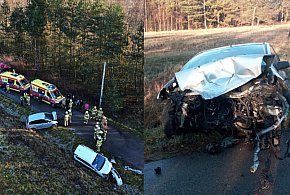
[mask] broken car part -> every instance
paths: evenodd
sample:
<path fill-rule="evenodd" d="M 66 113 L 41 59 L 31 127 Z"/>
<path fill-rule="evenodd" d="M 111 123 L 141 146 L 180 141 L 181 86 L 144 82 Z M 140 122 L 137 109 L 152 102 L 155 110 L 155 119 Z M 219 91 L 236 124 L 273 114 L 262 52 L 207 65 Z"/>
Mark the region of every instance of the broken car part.
<path fill-rule="evenodd" d="M 144 173 L 144 172 L 140 170 L 134 169 L 128 166 L 124 166 L 124 170 L 128 170 L 138 174 L 143 175 Z"/>
<path fill-rule="evenodd" d="M 188 131 L 213 130 L 218 130 L 231 135 L 239 133 L 251 138 L 255 138 L 254 164 L 251 171 L 255 172 L 259 165 L 258 154 L 260 150 L 260 145 L 267 144 L 265 140 L 269 139 L 277 144 L 280 144 L 281 126 L 282 122 L 286 120 L 288 113 L 290 97 L 288 80 L 286 74 L 283 69 L 290 67 L 288 61 L 281 61 L 269 43 L 251 43 L 247 44 L 233 45 L 209 50 L 200 53 L 193 57 L 163 88 L 156 98 L 167 101 L 164 111 L 164 117 L 163 125 L 165 134 L 169 137 L 173 135 Z"/>

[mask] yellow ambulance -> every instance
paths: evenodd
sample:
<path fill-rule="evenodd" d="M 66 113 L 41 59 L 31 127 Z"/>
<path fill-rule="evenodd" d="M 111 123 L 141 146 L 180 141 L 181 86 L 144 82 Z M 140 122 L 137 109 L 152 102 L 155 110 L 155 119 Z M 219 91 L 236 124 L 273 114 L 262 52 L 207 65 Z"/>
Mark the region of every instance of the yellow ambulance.
<path fill-rule="evenodd" d="M 56 86 L 47 82 L 43 81 L 39 79 L 36 79 L 31 82 L 30 94 L 40 100 L 54 107 L 54 106 L 58 106 L 61 107 L 64 97 L 60 92 Z"/>
<path fill-rule="evenodd" d="M 23 93 L 24 92 L 26 91 L 29 92 L 30 85 L 28 80 L 22 75 L 16 73 L 10 72 L 4 72 L 0 74 L 0 84 L 3 88 L 4 87 L 7 85 L 9 85 L 10 90 L 12 90 Z"/>

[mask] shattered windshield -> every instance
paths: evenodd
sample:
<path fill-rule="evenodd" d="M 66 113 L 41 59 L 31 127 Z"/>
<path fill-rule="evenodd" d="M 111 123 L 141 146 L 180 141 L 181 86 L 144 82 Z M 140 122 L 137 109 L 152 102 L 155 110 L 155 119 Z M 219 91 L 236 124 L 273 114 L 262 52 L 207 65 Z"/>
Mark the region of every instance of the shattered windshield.
<path fill-rule="evenodd" d="M 265 54 L 267 53 L 265 45 L 261 44 L 256 44 L 258 45 L 243 45 L 214 49 L 200 53 L 195 56 L 189 61 L 185 64 L 185 66 L 180 70 L 184 70 L 194 68 L 199 66 L 205 64 L 221 60 L 222 59 L 229 57 L 244 55 Z"/>
<path fill-rule="evenodd" d="M 105 162 L 105 158 L 102 156 L 98 154 L 97 155 L 92 164 L 99 172 L 103 166 Z"/>
<path fill-rule="evenodd" d="M 47 119 L 51 121 L 53 121 L 53 115 L 49 113 L 45 113 L 45 119 Z"/>
<path fill-rule="evenodd" d="M 54 90 L 56 91 L 52 91 L 50 92 L 53 98 L 55 99 L 60 96 L 62 96 L 62 95 L 58 89 Z"/>
<path fill-rule="evenodd" d="M 22 86 L 24 86 L 30 83 L 25 79 L 24 79 L 19 81 Z"/>

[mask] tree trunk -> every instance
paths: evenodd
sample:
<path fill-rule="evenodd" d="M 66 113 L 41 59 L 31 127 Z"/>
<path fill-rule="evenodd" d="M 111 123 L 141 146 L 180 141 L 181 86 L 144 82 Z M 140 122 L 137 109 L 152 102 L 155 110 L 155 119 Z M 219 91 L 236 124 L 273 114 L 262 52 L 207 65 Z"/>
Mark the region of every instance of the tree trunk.
<path fill-rule="evenodd" d="M 173 18 L 171 13 L 170 18 L 170 31 L 174 30 L 173 29 Z"/>
<path fill-rule="evenodd" d="M 163 7 L 162 14 L 162 21 L 163 27 L 162 25 L 163 29 L 161 30 L 166 31 L 166 25 L 165 14 L 165 10 Z M 164 4 L 163 6 L 165 6 Z"/>
<path fill-rule="evenodd" d="M 187 15 L 187 29 L 190 30 L 190 22 L 189 15 Z"/>
<path fill-rule="evenodd" d="M 144 0 L 144 9 L 145 17 L 144 21 L 145 19 L 144 24 L 145 25 L 144 28 L 145 32 L 149 31 L 148 30 L 148 20 L 147 16 L 148 18 L 147 13 L 146 0 Z"/>
<path fill-rule="evenodd" d="M 280 20 L 281 24 L 283 23 L 284 15 L 284 8 L 282 6 L 281 17 L 281 22 Z"/>
<path fill-rule="evenodd" d="M 206 10 L 206 2 L 207 1 L 203 0 L 203 8 L 204 22 L 204 26 L 206 30 L 207 28 L 207 23 Z"/>
<path fill-rule="evenodd" d="M 218 11 L 217 18 L 217 28 L 221 27 L 220 26 L 220 13 Z"/>
<path fill-rule="evenodd" d="M 161 31 L 161 13 L 160 4 L 158 4 L 158 31 Z"/>
<path fill-rule="evenodd" d="M 255 16 L 256 10 L 256 6 L 254 6 L 253 10 L 252 19 L 252 23 L 251 25 L 253 28 L 254 24 Z"/>

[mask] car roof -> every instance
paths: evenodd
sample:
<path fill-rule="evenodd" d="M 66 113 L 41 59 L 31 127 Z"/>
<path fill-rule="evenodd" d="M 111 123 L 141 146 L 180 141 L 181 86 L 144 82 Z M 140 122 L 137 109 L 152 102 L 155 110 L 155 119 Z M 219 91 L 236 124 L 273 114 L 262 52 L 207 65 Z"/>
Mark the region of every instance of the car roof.
<path fill-rule="evenodd" d="M 90 148 L 87 147 L 83 145 L 79 145 L 76 149 L 74 154 L 76 154 L 76 155 L 84 160 L 89 163 L 92 164 L 98 153 L 97 153 Z"/>
<path fill-rule="evenodd" d="M 12 78 L 11 77 L 16 79 L 19 80 L 25 79 L 25 77 L 24 76 L 17 73 L 9 72 L 5 72 L 0 74 L 3 76 L 8 77 Z"/>
<path fill-rule="evenodd" d="M 48 113 L 42 112 L 43 113 L 38 113 L 30 115 L 29 115 L 28 119 L 29 121 L 33 121 L 43 119 L 45 119 L 45 114 L 50 114 L 52 113 Z"/>
<path fill-rule="evenodd" d="M 194 56 L 185 64 L 181 70 L 185 70 L 187 69 L 194 68 L 216 61 L 231 57 L 246 55 L 262 55 L 271 54 L 270 47 L 269 43 L 264 42 L 266 43 L 250 43 L 233 45 L 222 47 L 215 48 L 203 51 Z"/>
<path fill-rule="evenodd" d="M 34 85 L 35 85 L 42 88 L 50 90 L 54 90 L 58 88 L 54 85 L 45 81 L 38 79 L 36 79 L 32 81 L 31 84 Z"/>

